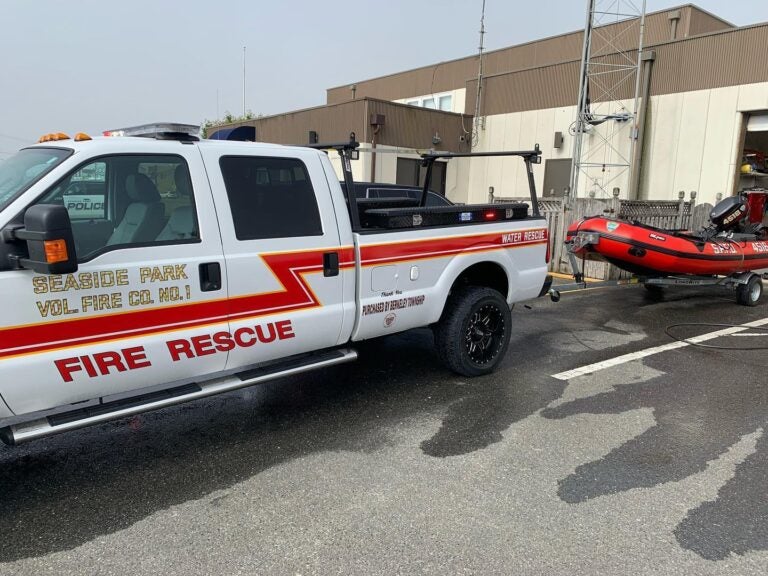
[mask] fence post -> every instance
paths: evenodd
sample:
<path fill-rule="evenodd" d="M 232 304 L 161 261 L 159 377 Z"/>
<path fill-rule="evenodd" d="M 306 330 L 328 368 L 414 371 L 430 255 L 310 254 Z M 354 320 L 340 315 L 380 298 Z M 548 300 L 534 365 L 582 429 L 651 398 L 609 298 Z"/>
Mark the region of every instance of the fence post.
<path fill-rule="evenodd" d="M 494 188 L 493 186 L 489 186 L 488 191 L 488 203 L 493 205 L 494 201 Z"/>
<path fill-rule="evenodd" d="M 616 218 L 620 217 L 620 204 L 621 202 L 619 198 L 620 194 L 620 187 L 614 187 L 612 191 L 612 199 L 610 202 L 610 213 Z"/>
<path fill-rule="evenodd" d="M 679 191 L 678 196 L 679 200 L 678 207 L 678 212 L 676 220 L 675 228 L 679 230 L 683 228 L 683 223 L 685 202 L 684 198 L 685 198 L 685 191 Z"/>

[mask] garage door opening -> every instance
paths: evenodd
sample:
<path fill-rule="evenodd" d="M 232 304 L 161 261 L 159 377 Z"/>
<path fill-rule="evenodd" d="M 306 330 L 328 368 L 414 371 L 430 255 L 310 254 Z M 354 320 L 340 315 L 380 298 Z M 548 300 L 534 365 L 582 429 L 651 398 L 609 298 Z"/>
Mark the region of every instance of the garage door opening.
<path fill-rule="evenodd" d="M 746 129 L 739 168 L 738 191 L 751 190 L 764 190 L 768 184 L 768 110 L 749 114 L 746 119 Z"/>

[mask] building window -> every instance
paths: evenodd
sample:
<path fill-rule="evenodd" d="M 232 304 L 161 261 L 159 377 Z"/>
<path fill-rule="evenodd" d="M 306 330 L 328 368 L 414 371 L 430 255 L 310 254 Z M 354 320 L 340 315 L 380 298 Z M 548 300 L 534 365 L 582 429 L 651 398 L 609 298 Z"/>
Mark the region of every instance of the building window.
<path fill-rule="evenodd" d="M 416 99 L 407 100 L 404 104 L 431 109 L 437 109 L 450 112 L 452 111 L 452 94 L 444 94 L 442 95 L 434 95 Z"/>

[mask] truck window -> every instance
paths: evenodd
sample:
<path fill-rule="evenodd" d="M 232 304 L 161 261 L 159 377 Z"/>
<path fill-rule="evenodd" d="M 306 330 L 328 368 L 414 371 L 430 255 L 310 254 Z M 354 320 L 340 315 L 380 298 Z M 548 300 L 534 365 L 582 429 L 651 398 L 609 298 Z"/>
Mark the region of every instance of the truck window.
<path fill-rule="evenodd" d="M 71 221 L 79 220 L 102 219 L 106 218 L 106 161 L 91 163 L 74 173 L 63 193 L 63 201 L 68 211 Z"/>
<path fill-rule="evenodd" d="M 37 203 L 62 203 L 69 212 L 79 261 L 85 261 L 107 250 L 130 246 L 200 241 L 191 183 L 187 164 L 182 157 L 171 155 L 115 155 L 95 159 L 77 168 L 51 188 Z"/>
<path fill-rule="evenodd" d="M 0 212 L 4 209 L 23 192 L 72 154 L 71 150 L 48 148 L 28 148 L 20 151 L 11 157 L 0 162 Z"/>
<path fill-rule="evenodd" d="M 305 165 L 299 159 L 244 156 L 225 156 L 220 159 L 220 164 L 232 215 L 237 240 L 248 240 L 293 237 L 320 236 L 323 232 L 315 194 Z"/>

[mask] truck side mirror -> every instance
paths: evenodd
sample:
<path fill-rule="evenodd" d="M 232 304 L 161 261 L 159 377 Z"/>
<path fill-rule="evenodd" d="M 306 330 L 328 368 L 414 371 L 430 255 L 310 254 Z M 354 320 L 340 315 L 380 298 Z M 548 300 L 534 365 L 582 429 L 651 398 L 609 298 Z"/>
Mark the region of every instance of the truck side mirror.
<path fill-rule="evenodd" d="M 12 232 L 14 239 L 25 240 L 27 245 L 29 258 L 18 258 L 18 264 L 21 268 L 30 269 L 41 274 L 63 274 L 76 272 L 78 268 L 77 258 L 71 224 L 68 212 L 64 205 L 56 204 L 40 204 L 29 207 L 24 216 L 24 227 Z"/>

